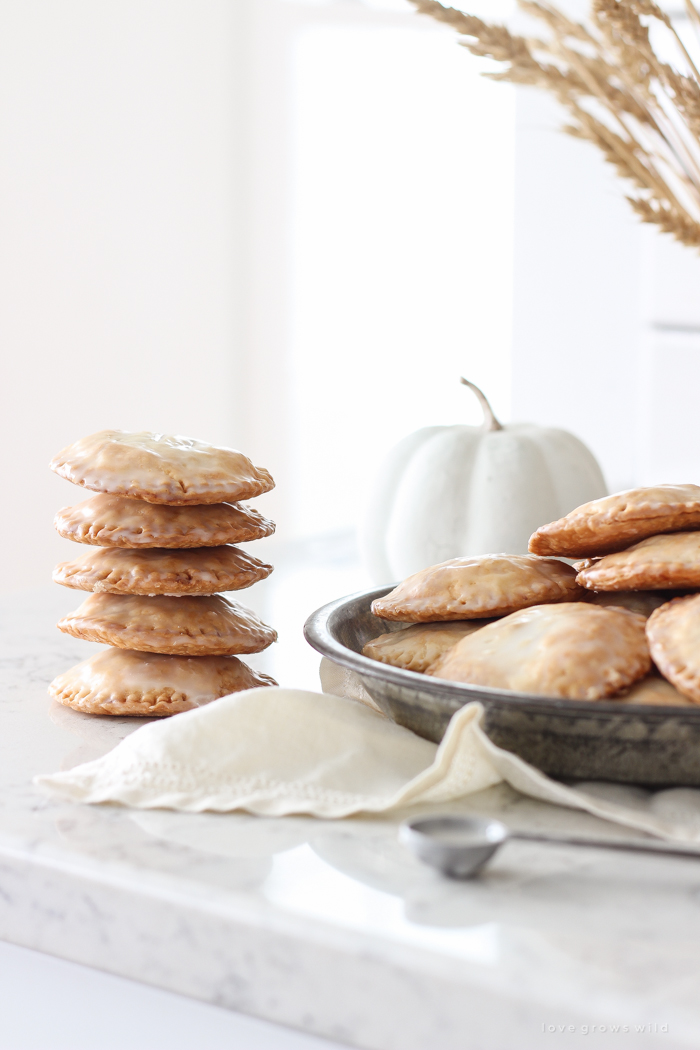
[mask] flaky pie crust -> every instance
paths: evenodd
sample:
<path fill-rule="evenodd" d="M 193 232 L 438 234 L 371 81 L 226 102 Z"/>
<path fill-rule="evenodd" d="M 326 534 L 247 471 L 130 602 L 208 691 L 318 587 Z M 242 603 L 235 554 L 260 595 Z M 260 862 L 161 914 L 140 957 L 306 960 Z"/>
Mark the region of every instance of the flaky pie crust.
<path fill-rule="evenodd" d="M 230 655 L 259 652 L 268 647 L 277 637 L 276 632 L 265 624 L 250 610 L 220 596 L 160 596 L 150 597 L 93 592 L 76 611 L 62 618 L 57 625 L 60 630 L 75 637 L 132 650 L 193 656 L 206 655 Z"/>
<path fill-rule="evenodd" d="M 173 656 L 111 648 L 98 653 L 55 678 L 49 687 L 49 693 L 57 702 L 83 713 L 106 715 L 164 717 L 192 709 L 231 693 L 262 686 L 277 685 L 274 679 L 253 670 L 234 656 Z"/>
<path fill-rule="evenodd" d="M 373 601 L 372 614 L 385 619 L 410 623 L 482 618 L 504 615 L 527 606 L 544 603 L 576 600 L 582 593 L 575 581 L 576 573 L 569 565 L 554 559 L 542 559 L 529 555 L 513 555 L 498 554 L 453 559 L 428 568 L 410 576 L 384 597 Z"/>
<path fill-rule="evenodd" d="M 54 518 L 54 526 L 62 537 L 76 542 L 104 547 L 179 549 L 218 546 L 250 541 L 266 537 L 274 533 L 275 525 L 252 508 L 240 503 L 227 503 L 185 506 L 168 506 L 125 497 L 98 493 L 75 506 L 62 508 Z"/>
<path fill-rule="evenodd" d="M 700 703 L 700 595 L 693 595 L 672 600 L 655 611 L 647 622 L 646 631 L 653 660 L 663 675 L 684 695 L 695 703 Z"/>
<path fill-rule="evenodd" d="M 636 682 L 629 691 L 615 699 L 624 704 L 637 704 L 645 706 L 693 706 L 693 701 L 679 692 L 670 682 L 659 674 L 653 672 Z"/>
<path fill-rule="evenodd" d="M 231 502 L 252 498 L 273 488 L 275 483 L 267 470 L 255 467 L 247 457 L 236 450 L 214 446 L 186 437 L 147 432 L 131 433 L 115 430 L 104 430 L 81 439 L 66 447 L 54 457 L 49 466 L 60 476 L 89 490 L 144 500 L 151 503 L 177 506 Z"/>
<path fill-rule="evenodd" d="M 579 563 L 578 583 L 584 587 L 601 591 L 642 590 L 662 590 L 700 587 L 700 531 L 655 535 L 639 542 L 623 551 Z"/>
<path fill-rule="evenodd" d="M 419 673 L 425 673 L 428 667 L 461 639 L 493 621 L 480 619 L 474 620 L 448 621 L 424 624 L 415 624 L 409 627 L 383 634 L 367 642 L 362 650 L 364 655 L 377 661 Z"/>
<path fill-rule="evenodd" d="M 661 485 L 623 491 L 582 505 L 560 519 L 542 526 L 530 537 L 529 546 L 530 552 L 543 556 L 557 555 L 573 558 L 585 558 L 604 555 L 620 551 L 645 538 L 656 534 L 700 528 L 700 485 Z"/>
<path fill-rule="evenodd" d="M 651 661 L 645 635 L 643 617 L 620 608 L 604 608 L 585 603 L 574 602 L 528 608 L 509 615 L 463 639 L 430 667 L 428 673 L 438 678 L 550 697 L 594 701 L 615 695 L 649 672 Z"/>
<path fill-rule="evenodd" d="M 246 588 L 270 575 L 273 567 L 233 546 L 194 548 L 183 551 L 152 548 L 139 550 L 119 548 L 92 548 L 73 561 L 61 563 L 53 570 L 53 581 L 62 585 L 86 591 L 144 595 L 205 595 Z"/>

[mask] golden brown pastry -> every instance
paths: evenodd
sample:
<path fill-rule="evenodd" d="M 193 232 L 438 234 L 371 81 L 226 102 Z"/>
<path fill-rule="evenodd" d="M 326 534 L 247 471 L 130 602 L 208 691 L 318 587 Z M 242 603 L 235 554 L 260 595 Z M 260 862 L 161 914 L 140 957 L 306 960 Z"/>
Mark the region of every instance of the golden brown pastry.
<path fill-rule="evenodd" d="M 75 561 L 61 563 L 54 569 L 53 582 L 81 590 L 122 594 L 153 595 L 213 594 L 222 591 L 243 589 L 269 576 L 274 568 L 233 546 L 197 548 L 180 551 L 154 548 L 139 550 L 116 548 L 92 548 Z"/>
<path fill-rule="evenodd" d="M 695 703 L 700 703 L 700 594 L 675 599 L 656 610 L 648 620 L 646 630 L 652 657 L 662 674 L 683 694 Z"/>
<path fill-rule="evenodd" d="M 659 674 L 652 673 L 634 684 L 628 692 L 621 696 L 612 698 L 617 702 L 628 704 L 634 704 L 656 706 L 693 706 L 693 701 L 683 695 L 668 681 Z"/>
<path fill-rule="evenodd" d="M 257 687 L 277 684 L 272 678 L 253 670 L 234 656 L 173 656 L 111 648 L 100 652 L 55 678 L 49 687 L 49 693 L 58 702 L 75 710 L 90 714 L 130 716 L 167 716 L 194 708 L 231 693 Z"/>
<path fill-rule="evenodd" d="M 151 503 L 178 506 L 193 504 L 214 504 L 248 499 L 274 488 L 274 480 L 265 469 L 255 467 L 247 457 L 235 450 L 210 445 L 187 437 L 158 434 L 149 432 L 131 433 L 115 430 L 104 430 L 79 440 L 62 450 L 50 463 L 50 468 L 65 479 L 94 491 L 144 500 Z"/>
<path fill-rule="evenodd" d="M 539 527 L 529 540 L 529 551 L 539 555 L 557 555 L 575 558 L 585 558 L 603 555 L 622 550 L 642 539 L 656 534 L 700 528 L 700 487 L 695 485 L 662 485 L 628 490 L 584 504 L 560 519 Z"/>
<path fill-rule="evenodd" d="M 575 567 L 580 569 L 576 580 L 581 586 L 599 591 L 646 590 L 700 587 L 700 531 L 655 535 L 639 542 L 621 552 L 611 554 L 595 560 L 589 559 Z"/>
<path fill-rule="evenodd" d="M 409 627 L 383 634 L 366 643 L 362 651 L 364 655 L 374 660 L 415 672 L 422 673 L 444 653 L 464 637 L 479 629 L 492 620 L 462 620 L 423 624 L 415 624 Z"/>
<path fill-rule="evenodd" d="M 645 591 L 617 591 L 613 592 L 599 591 L 585 591 L 581 599 L 589 603 L 605 607 L 620 607 L 647 617 L 657 608 L 669 601 L 672 597 L 676 596 L 675 592 L 659 591 Z"/>
<path fill-rule="evenodd" d="M 139 651 L 195 656 L 206 655 L 229 655 L 258 652 L 268 647 L 277 637 L 276 632 L 260 621 L 252 611 L 220 596 L 150 597 L 96 593 L 89 596 L 76 611 L 62 618 L 57 625 L 60 630 L 75 637 Z"/>
<path fill-rule="evenodd" d="M 409 623 L 482 618 L 504 615 L 521 608 L 544 603 L 576 600 L 582 592 L 575 581 L 576 571 L 563 562 L 552 559 L 541 559 L 528 555 L 520 556 L 500 554 L 457 558 L 423 570 L 409 577 L 383 598 L 375 600 L 372 605 L 373 614 L 384 619 Z"/>
<path fill-rule="evenodd" d="M 514 613 L 463 639 L 430 667 L 428 673 L 438 678 L 551 697 L 594 701 L 615 695 L 649 672 L 651 662 L 644 630 L 644 618 L 620 608 L 602 608 L 586 603 L 563 603 L 555 605 L 540 605 Z"/>
<path fill-rule="evenodd" d="M 274 532 L 275 524 L 244 504 L 217 504 L 177 507 L 148 503 L 142 500 L 98 493 L 77 505 L 59 510 L 53 524 L 62 537 L 73 541 L 105 547 L 142 548 L 197 548 L 249 541 L 269 536 Z"/>

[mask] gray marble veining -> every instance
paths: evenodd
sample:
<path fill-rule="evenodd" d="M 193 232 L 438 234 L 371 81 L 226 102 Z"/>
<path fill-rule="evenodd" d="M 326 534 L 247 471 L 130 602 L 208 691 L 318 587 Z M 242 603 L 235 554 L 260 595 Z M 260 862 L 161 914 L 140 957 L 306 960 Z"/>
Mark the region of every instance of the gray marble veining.
<path fill-rule="evenodd" d="M 139 724 L 141 720 L 91 718 L 50 703 L 45 689 L 52 676 L 95 649 L 55 632 L 55 619 L 75 601 L 71 593 L 48 592 L 3 598 L 0 610 L 0 938 L 373 1050 L 508 1050 L 553 1045 L 585 1035 L 599 1046 L 696 1047 L 700 1023 L 700 862 L 517 843 L 508 844 L 479 881 L 452 883 L 417 862 L 396 839 L 400 816 L 327 822 L 308 818 L 260 819 L 243 814 L 201 815 L 65 804 L 36 792 L 30 777 L 98 757 Z M 514 827 L 574 830 L 618 837 L 628 833 L 582 813 L 567 812 L 523 798 L 501 785 L 450 809 L 497 815 Z"/>

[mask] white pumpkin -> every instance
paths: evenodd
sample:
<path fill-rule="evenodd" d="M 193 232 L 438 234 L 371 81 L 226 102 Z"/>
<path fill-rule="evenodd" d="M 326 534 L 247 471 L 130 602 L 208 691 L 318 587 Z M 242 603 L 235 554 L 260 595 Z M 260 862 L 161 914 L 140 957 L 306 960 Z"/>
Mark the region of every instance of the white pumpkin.
<path fill-rule="evenodd" d="M 495 417 L 485 396 L 474 384 L 462 379 L 480 400 L 485 415 L 482 427 L 460 425 L 427 427 L 410 434 L 391 450 L 373 485 L 360 537 L 363 560 L 375 584 L 388 584 L 434 564 L 456 557 L 492 553 L 526 554 L 529 536 L 542 524 L 559 518 L 579 505 L 608 494 L 602 472 L 592 453 L 581 441 L 567 431 L 525 423 L 502 426 Z"/>

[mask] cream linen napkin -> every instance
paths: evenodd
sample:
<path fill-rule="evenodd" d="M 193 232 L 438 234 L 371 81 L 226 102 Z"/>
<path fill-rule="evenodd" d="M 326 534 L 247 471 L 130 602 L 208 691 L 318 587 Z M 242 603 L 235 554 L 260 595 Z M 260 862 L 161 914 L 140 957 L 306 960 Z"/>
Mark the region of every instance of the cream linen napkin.
<path fill-rule="evenodd" d="M 361 812 L 383 812 L 420 803 L 444 803 L 482 790 L 504 780 L 521 793 L 548 802 L 586 811 L 594 815 L 667 838 L 700 841 L 700 820 L 675 821 L 646 807 L 632 808 L 553 781 L 514 755 L 495 746 L 480 728 L 484 708 L 475 702 L 455 713 L 439 748 L 351 698 L 269 686 L 231 695 L 202 707 L 137 729 L 103 757 L 65 772 L 37 777 L 34 782 L 68 799 L 90 803 L 114 802 L 142 809 L 165 808 L 191 812 L 244 810 L 261 815 L 309 814 L 333 819 Z"/>

